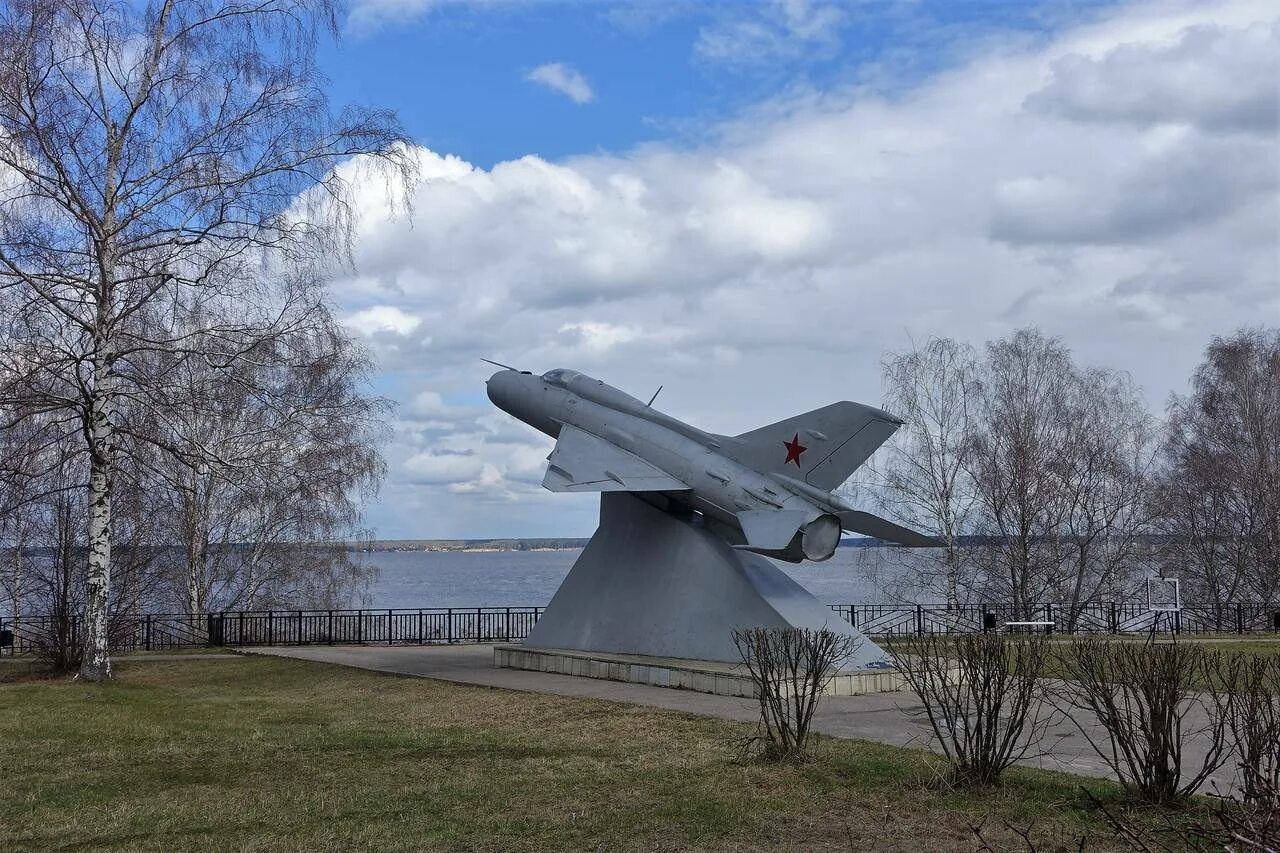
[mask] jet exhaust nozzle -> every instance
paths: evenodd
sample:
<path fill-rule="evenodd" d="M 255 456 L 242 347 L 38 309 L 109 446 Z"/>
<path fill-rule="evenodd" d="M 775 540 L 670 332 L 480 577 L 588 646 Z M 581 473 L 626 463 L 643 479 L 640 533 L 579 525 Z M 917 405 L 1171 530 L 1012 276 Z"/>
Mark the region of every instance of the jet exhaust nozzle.
<path fill-rule="evenodd" d="M 841 525 L 839 520 L 834 514 L 825 514 L 806 524 L 801 532 L 801 549 L 806 559 L 817 562 L 824 561 L 832 557 L 839 543 L 841 534 Z"/>

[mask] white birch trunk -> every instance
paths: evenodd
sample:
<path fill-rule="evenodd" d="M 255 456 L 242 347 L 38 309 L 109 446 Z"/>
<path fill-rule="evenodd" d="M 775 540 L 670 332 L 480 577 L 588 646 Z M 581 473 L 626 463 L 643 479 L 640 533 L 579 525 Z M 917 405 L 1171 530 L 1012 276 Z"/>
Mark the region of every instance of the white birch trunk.
<path fill-rule="evenodd" d="M 101 347 L 95 361 L 95 384 L 91 399 L 90 428 L 90 472 L 89 481 L 88 560 L 85 607 L 82 629 L 82 643 L 83 653 L 80 674 L 85 680 L 102 681 L 112 677 L 108 643 L 109 594 L 111 573 L 112 466 L 114 431 L 111 419 L 113 405 L 110 370 Z"/>
<path fill-rule="evenodd" d="M 204 592 L 206 579 L 207 541 L 203 534 L 203 525 L 189 544 L 187 582 L 187 613 L 194 618 L 204 610 Z"/>
<path fill-rule="evenodd" d="M 10 592 L 12 620 L 15 624 L 23 617 L 23 604 L 22 600 L 24 577 L 24 566 L 26 526 L 20 513 L 15 525 L 15 539 L 14 560 L 12 572 L 12 587 Z"/>

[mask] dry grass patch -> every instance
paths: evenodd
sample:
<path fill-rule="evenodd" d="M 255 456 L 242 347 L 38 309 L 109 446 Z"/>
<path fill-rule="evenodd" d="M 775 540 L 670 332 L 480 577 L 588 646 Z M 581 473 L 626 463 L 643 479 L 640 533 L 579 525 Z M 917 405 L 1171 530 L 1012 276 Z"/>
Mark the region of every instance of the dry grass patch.
<path fill-rule="evenodd" d="M 104 846 L 132 849 L 567 849 L 974 849 L 970 827 L 987 818 L 986 838 L 1021 843 L 1002 824 L 1030 825 L 1042 849 L 1074 849 L 1079 836 L 1092 835 L 1102 850 L 1112 843 L 1103 818 L 1082 797 L 1079 778 L 1027 769 L 1012 769 L 1004 787 L 982 794 L 937 789 L 924 753 L 863 742 L 822 739 L 818 761 L 798 767 L 735 762 L 732 747 L 748 730 L 745 725 L 607 702 L 470 687 L 274 658 L 121 663 L 115 683 L 100 686 L 61 681 L 0 684 L 0 733 L 8 790 L 0 802 L 0 843 L 9 848 Z M 1118 795 L 1113 785 L 1088 783 L 1109 803 Z"/>

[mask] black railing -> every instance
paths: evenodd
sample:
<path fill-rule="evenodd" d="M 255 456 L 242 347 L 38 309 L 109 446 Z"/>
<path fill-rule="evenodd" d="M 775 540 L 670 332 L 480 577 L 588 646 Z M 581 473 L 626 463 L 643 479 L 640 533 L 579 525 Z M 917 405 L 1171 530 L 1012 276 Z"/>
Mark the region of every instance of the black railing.
<path fill-rule="evenodd" d="M 540 607 L 479 607 L 469 608 L 369 609 L 234 611 L 203 614 L 129 614 L 113 616 L 109 630 L 111 646 L 118 651 L 157 651 L 210 646 L 279 646 L 351 644 L 415 645 L 523 640 L 544 610 Z M 24 618 L 0 626 L 12 632 L 13 651 L 20 653 L 34 651 L 61 633 L 78 643 L 80 619 L 59 623 L 52 619 Z"/>
<path fill-rule="evenodd" d="M 543 607 L 475 607 L 457 608 L 234 611 L 203 614 L 123 614 L 112 617 L 109 633 L 113 649 L 158 651 L 213 646 L 245 647 L 350 644 L 413 645 L 523 641 L 543 613 Z M 1009 604 L 961 605 L 833 604 L 828 607 L 866 634 L 876 636 L 978 632 L 989 626 L 999 631 L 1008 622 L 1049 622 L 1056 633 L 1077 634 L 1169 633 L 1196 634 L 1250 634 L 1280 632 L 1280 605 L 1185 606 L 1177 613 L 1154 613 L 1142 602 L 1103 602 L 1073 608 L 1063 604 L 1038 604 L 1022 608 Z M 26 618 L 0 623 L 0 638 L 13 640 L 2 652 L 30 653 L 59 637 L 78 643 L 80 621 Z"/>
<path fill-rule="evenodd" d="M 927 605 L 833 604 L 829 606 L 866 635 L 884 635 L 977 632 L 989 624 L 1000 630 L 1008 622 L 1051 622 L 1053 632 L 1070 634 L 1116 634 L 1157 632 L 1202 635 L 1280 633 L 1280 604 L 1199 605 L 1187 606 L 1176 612 L 1154 612 L 1143 602 L 1096 602 L 1073 608 L 1065 604 L 1040 603 L 1022 607 L 1006 603 L 956 606 Z"/>

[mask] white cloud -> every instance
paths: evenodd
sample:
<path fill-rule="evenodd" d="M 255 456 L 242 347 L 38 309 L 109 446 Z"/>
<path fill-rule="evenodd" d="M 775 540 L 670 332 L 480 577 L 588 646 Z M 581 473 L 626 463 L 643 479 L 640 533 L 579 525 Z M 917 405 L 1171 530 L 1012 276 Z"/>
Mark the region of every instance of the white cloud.
<path fill-rule="evenodd" d="M 415 454 L 405 461 L 401 470 L 409 482 L 417 484 L 434 485 L 464 484 L 479 478 L 485 470 L 484 461 L 473 453 L 443 452 L 424 451 Z"/>
<path fill-rule="evenodd" d="M 434 0 L 355 0 L 351 7 L 347 22 L 347 29 L 359 36 L 367 36 L 390 24 L 411 20 L 424 14 L 439 4 Z"/>
<path fill-rule="evenodd" d="M 424 390 L 415 395 L 409 407 L 409 414 L 416 418 L 429 420 L 446 414 L 450 411 L 445 404 L 441 395 L 437 392 L 429 390 Z"/>
<path fill-rule="evenodd" d="M 594 100 L 594 93 L 586 77 L 578 71 L 567 65 L 557 62 L 540 65 L 526 75 L 527 80 L 538 83 L 564 95 L 577 104 L 583 104 Z"/>
<path fill-rule="evenodd" d="M 420 317 L 410 314 L 395 306 L 389 305 L 375 305 L 348 315 L 345 319 L 346 324 L 362 335 L 372 336 L 385 331 L 399 335 L 408 335 L 420 326 L 422 321 Z"/>
<path fill-rule="evenodd" d="M 733 65 L 755 65 L 777 60 L 832 51 L 839 46 L 839 29 L 846 19 L 845 11 L 839 4 L 798 0 L 771 0 L 762 6 L 755 4 L 730 4 L 725 7 L 725 16 L 701 28 L 694 46 L 695 53 L 706 60 Z"/>
<path fill-rule="evenodd" d="M 1171 42 L 1131 42 L 1118 45 L 1100 57 L 1072 53 L 1052 63 L 1049 83 L 1028 98 L 1028 105 L 1075 120 L 1104 122 L 1129 121 L 1139 124 L 1178 123 L 1223 129 L 1274 131 L 1280 119 L 1280 100 L 1276 96 L 1276 81 L 1280 79 L 1280 24 L 1260 22 L 1240 28 L 1206 24 L 1187 27 Z"/>
<path fill-rule="evenodd" d="M 1275 4 L 1237 0 L 1216 5 L 1169 3 L 1109 10 L 1095 22 L 1044 41 L 1001 44 L 892 98 L 854 89 L 779 102 L 728 124 L 698 146 L 651 144 L 631 152 L 547 161 L 531 156 L 482 169 L 423 149 L 412 220 L 387 217 L 381 186 L 366 181 L 355 251 L 359 275 L 336 284 L 334 293 L 402 386 L 414 410 L 389 451 L 392 472 L 379 516 L 385 535 L 583 534 L 592 528 L 594 498 L 543 494 L 537 487 L 550 441 L 488 406 L 481 355 L 539 372 L 560 365 L 584 370 L 645 398 L 664 383 L 661 408 L 707 429 L 734 433 L 840 398 L 877 402 L 882 352 L 937 333 L 980 343 L 1031 322 L 1065 338 L 1082 361 L 1126 368 L 1143 384 L 1154 407 L 1184 385 L 1209 336 L 1243 323 L 1280 321 L 1280 270 L 1275 249 L 1280 206 L 1276 167 L 1280 151 L 1272 108 L 1280 86 L 1275 74 L 1257 74 L 1280 50 Z M 1160 82 L 1165 71 L 1190 82 L 1176 92 Z"/>

